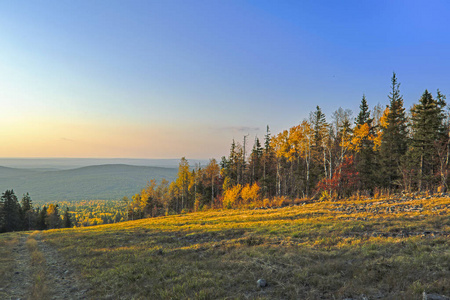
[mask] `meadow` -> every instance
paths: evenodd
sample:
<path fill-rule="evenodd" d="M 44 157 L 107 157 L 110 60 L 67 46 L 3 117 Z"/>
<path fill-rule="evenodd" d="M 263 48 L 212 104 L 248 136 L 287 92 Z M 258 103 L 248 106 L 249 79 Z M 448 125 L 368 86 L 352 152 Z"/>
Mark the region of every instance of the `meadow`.
<path fill-rule="evenodd" d="M 346 299 L 421 299 L 424 291 L 429 294 L 450 295 L 450 198 L 446 196 L 432 197 L 406 197 L 369 199 L 348 199 L 343 201 L 301 202 L 294 206 L 264 209 L 208 211 L 81 228 L 50 230 L 39 233 L 43 242 L 55 248 L 88 286 L 87 297 L 94 299 Z M 3 250 L 17 241 L 12 238 L 3 240 Z M 267 280 L 267 287 L 257 287 L 257 279 Z"/>

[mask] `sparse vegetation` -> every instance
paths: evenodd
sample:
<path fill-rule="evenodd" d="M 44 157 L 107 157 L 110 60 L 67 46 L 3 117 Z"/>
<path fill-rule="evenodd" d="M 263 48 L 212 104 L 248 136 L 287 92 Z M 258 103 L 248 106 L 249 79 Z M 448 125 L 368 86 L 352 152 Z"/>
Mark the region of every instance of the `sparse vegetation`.
<path fill-rule="evenodd" d="M 7 283 L 5 279 L 9 277 L 14 273 L 15 259 L 13 254 L 14 252 L 13 248 L 17 245 L 19 236 L 17 234 L 9 233 L 0 234 L 0 266 L 1 264 L 0 273 L 0 299 L 6 299 L 7 295 L 5 290 Z"/>
<path fill-rule="evenodd" d="M 448 247 L 450 231 L 450 197 L 416 198 L 406 196 L 400 199 L 389 198 L 373 199 L 350 199 L 342 201 L 326 201 L 276 209 L 210 211 L 148 219 L 84 228 L 50 230 L 42 233 L 43 240 L 57 248 L 91 285 L 90 298 L 152 299 L 248 299 L 327 299 L 360 298 L 364 295 L 370 298 L 420 299 L 423 291 L 450 295 L 450 251 Z M 258 288 L 255 282 L 261 278 L 267 279 L 268 287 Z"/>
<path fill-rule="evenodd" d="M 38 242 L 36 240 L 38 232 L 36 232 L 28 236 L 26 243 L 31 259 L 31 264 L 33 284 L 30 294 L 32 299 L 49 299 L 49 293 L 47 285 L 45 272 L 46 268 L 46 262 L 43 253 L 39 250 L 38 246 Z"/>

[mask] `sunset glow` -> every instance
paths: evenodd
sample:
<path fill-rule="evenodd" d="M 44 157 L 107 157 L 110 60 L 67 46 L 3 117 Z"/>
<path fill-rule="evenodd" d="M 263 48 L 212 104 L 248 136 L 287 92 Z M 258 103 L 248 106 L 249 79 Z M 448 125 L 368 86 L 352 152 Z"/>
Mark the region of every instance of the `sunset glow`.
<path fill-rule="evenodd" d="M 389 79 L 394 70 L 400 77 L 406 107 L 417 101 L 425 88 L 434 91 L 438 88 L 448 95 L 449 72 L 450 26 L 447 16 L 450 4 L 444 1 L 418 2 L 365 1 L 280 3 L 276 1 L 188 1 L 56 1 L 0 2 L 0 105 L 2 113 L 0 120 L 0 157 L 95 157 L 178 158 L 183 156 L 202 159 L 227 155 L 232 138 L 241 142 L 246 134 L 251 148 L 255 136 L 264 137 L 267 124 L 274 133 L 301 122 L 318 104 L 328 116 L 340 107 L 352 109 L 354 118 L 363 93 L 371 106 L 388 103 Z"/>

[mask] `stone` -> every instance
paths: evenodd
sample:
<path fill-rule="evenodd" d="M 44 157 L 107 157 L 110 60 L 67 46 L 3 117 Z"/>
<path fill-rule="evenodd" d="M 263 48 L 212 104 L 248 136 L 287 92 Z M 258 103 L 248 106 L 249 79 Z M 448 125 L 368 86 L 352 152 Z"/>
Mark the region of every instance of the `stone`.
<path fill-rule="evenodd" d="M 425 290 L 423 293 L 423 300 L 450 300 L 450 298 L 449 297 L 437 294 L 426 294 Z"/>
<path fill-rule="evenodd" d="M 267 284 L 266 280 L 262 279 L 258 279 L 257 283 L 257 287 L 262 287 L 260 288 L 265 287 L 267 286 Z"/>

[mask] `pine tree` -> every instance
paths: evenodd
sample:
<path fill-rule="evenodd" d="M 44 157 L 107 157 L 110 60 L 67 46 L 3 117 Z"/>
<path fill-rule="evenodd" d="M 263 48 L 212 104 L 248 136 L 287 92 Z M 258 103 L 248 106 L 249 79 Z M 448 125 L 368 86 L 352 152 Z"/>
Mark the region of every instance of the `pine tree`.
<path fill-rule="evenodd" d="M 23 195 L 21 202 L 21 208 L 23 224 L 23 228 L 27 230 L 31 230 L 33 227 L 34 222 L 35 218 L 35 213 L 33 209 L 31 197 L 30 197 L 29 193 Z"/>
<path fill-rule="evenodd" d="M 275 160 L 275 156 L 271 147 L 271 135 L 270 130 L 268 124 L 266 128 L 266 133 L 264 139 L 264 150 L 262 158 L 263 169 L 262 174 L 262 191 L 263 197 L 269 197 L 275 194 L 275 176 L 273 176 L 276 164 Z"/>
<path fill-rule="evenodd" d="M 387 126 L 383 128 L 382 135 L 382 139 L 380 148 L 381 172 L 380 174 L 382 187 L 395 188 L 401 185 L 402 171 L 404 159 L 404 155 L 406 154 L 408 144 L 407 133 L 407 121 L 403 104 L 403 99 L 400 93 L 398 80 L 394 72 L 391 81 L 391 91 L 388 97 L 390 100 L 389 111 L 387 117 Z"/>
<path fill-rule="evenodd" d="M 311 169 L 311 173 L 313 181 L 317 183 L 321 178 L 329 176 L 329 171 L 327 167 L 326 144 L 329 132 L 329 125 L 327 124 L 325 115 L 322 113 L 321 109 L 318 105 L 315 111 L 310 114 L 310 123 L 312 124 L 313 134 L 313 144 L 311 149 L 313 161 L 313 164 Z"/>
<path fill-rule="evenodd" d="M 444 114 L 443 109 L 446 103 L 442 100 L 433 99 L 432 94 L 425 90 L 418 104 L 414 105 L 411 111 L 411 123 L 412 137 L 411 146 L 408 153 L 412 164 L 417 171 L 417 189 L 421 191 L 424 187 L 430 189 L 433 178 L 439 167 L 438 154 L 438 150 L 446 137 L 444 123 Z"/>
<path fill-rule="evenodd" d="M 61 226 L 61 220 L 58 209 L 58 205 L 52 204 L 50 204 L 47 210 L 47 215 L 45 219 L 45 222 L 47 226 L 47 228 L 51 229 L 56 228 L 60 228 Z"/>
<path fill-rule="evenodd" d="M 259 181 L 261 179 L 262 171 L 262 163 L 263 149 L 259 140 L 258 137 L 255 137 L 255 141 L 250 155 L 249 162 L 250 179 L 250 183 L 252 184 Z"/>
<path fill-rule="evenodd" d="M 46 223 L 47 211 L 47 207 L 44 205 L 39 212 L 37 222 L 37 229 L 42 230 L 44 230 L 48 228 Z"/>
<path fill-rule="evenodd" d="M 367 123 L 371 123 L 369 106 L 368 106 L 366 98 L 364 94 L 363 94 L 360 106 L 360 111 L 356 119 L 355 125 L 362 125 Z"/>
<path fill-rule="evenodd" d="M 355 135 L 360 134 L 364 135 L 356 138 L 360 138 L 359 147 L 355 154 L 355 161 L 356 171 L 358 172 L 360 181 L 358 188 L 367 191 L 372 192 L 376 184 L 376 177 L 374 173 L 377 168 L 376 166 L 375 155 L 373 148 L 373 134 L 374 136 L 373 120 L 370 116 L 370 112 L 365 95 L 363 95 L 360 106 L 360 111 L 355 121 L 356 126 L 355 129 Z"/>
<path fill-rule="evenodd" d="M 66 228 L 70 228 L 72 227 L 72 223 L 71 218 L 68 207 L 67 206 L 64 214 L 64 222 L 63 227 Z"/>
<path fill-rule="evenodd" d="M 0 232 L 8 232 L 13 231 L 22 230 L 22 221 L 20 217 L 21 211 L 19 203 L 15 194 L 13 190 L 6 190 L 2 195 L 0 199 L 1 214 L 0 219 L 1 224 L 0 225 Z"/>

